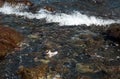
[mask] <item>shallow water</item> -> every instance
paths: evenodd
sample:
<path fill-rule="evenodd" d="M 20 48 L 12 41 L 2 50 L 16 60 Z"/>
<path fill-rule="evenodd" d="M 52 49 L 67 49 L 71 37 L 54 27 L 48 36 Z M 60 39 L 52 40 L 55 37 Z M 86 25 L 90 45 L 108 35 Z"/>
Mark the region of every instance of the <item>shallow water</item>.
<path fill-rule="evenodd" d="M 98 56 L 94 56 L 96 55 L 90 53 L 91 51 L 87 53 L 84 49 L 85 49 L 85 46 L 80 47 L 76 44 L 72 43 L 77 39 L 88 40 L 85 38 L 80 38 L 79 35 L 84 34 L 91 34 L 97 36 L 103 39 L 104 39 L 104 35 L 102 37 L 102 32 L 104 32 L 107 27 L 108 26 L 113 23 L 120 23 L 119 18 L 120 20 L 120 16 L 119 14 L 120 10 L 120 6 L 119 5 L 120 1 L 118 0 L 117 1 L 111 0 L 106 0 L 105 4 L 100 5 L 104 5 L 102 7 L 98 6 L 101 4 L 94 5 L 92 3 L 90 0 L 56 0 L 40 0 L 42 1 L 36 0 L 30 0 L 37 4 L 35 5 L 40 5 L 44 6 L 47 5 L 51 5 L 55 7 L 58 11 L 54 13 L 49 12 L 43 9 L 40 9 L 34 13 L 29 12 L 25 11 L 20 11 L 19 9 L 11 8 L 11 6 L 5 5 L 5 7 L 4 8 L 0 8 L 0 21 L 3 25 L 7 25 L 14 28 L 23 34 L 25 39 L 24 40 L 23 44 L 20 51 L 12 51 L 16 53 L 6 55 L 5 60 L 1 60 L 0 65 L 0 75 L 1 79 L 20 79 L 20 77 L 16 74 L 16 70 L 17 72 L 19 66 L 22 65 L 26 67 L 34 67 L 39 65 L 43 62 L 36 62 L 35 63 L 34 58 L 44 59 L 45 58 L 44 53 L 47 49 L 46 50 L 44 43 L 45 45 L 46 41 L 51 42 L 52 42 L 59 46 L 60 45 L 61 47 L 54 46 L 51 50 L 55 50 L 59 52 L 55 57 L 52 58 L 55 60 L 61 60 L 61 63 L 64 59 L 65 63 L 64 63 L 66 67 L 70 68 L 70 70 L 69 74 L 63 74 L 63 79 L 78 79 L 75 77 L 79 74 L 85 75 L 89 76 L 94 79 L 100 79 L 102 78 L 104 74 L 102 73 L 99 75 L 98 73 L 92 74 L 87 73 L 83 74 L 76 71 L 74 64 L 75 65 L 78 63 L 85 63 L 89 64 L 94 62 L 96 58 L 106 60 L 104 59 L 111 60 L 111 61 L 106 63 L 107 65 L 118 66 L 120 65 L 120 59 L 115 57 L 120 56 L 120 51 L 119 46 L 115 43 L 109 40 L 105 41 L 105 39 L 104 42 L 100 48 L 96 48 L 91 52 L 95 52 L 99 55 Z M 32 35 L 37 35 L 37 37 L 35 38 L 29 37 Z M 95 47 L 93 43 L 91 46 L 87 45 L 86 47 L 90 48 L 92 46 Z M 104 13 L 104 10 L 108 10 L 106 11 Z M 69 61 L 66 60 L 69 59 Z M 73 12 L 76 11 L 78 12 Z M 75 61 L 72 60 L 74 59 Z"/>

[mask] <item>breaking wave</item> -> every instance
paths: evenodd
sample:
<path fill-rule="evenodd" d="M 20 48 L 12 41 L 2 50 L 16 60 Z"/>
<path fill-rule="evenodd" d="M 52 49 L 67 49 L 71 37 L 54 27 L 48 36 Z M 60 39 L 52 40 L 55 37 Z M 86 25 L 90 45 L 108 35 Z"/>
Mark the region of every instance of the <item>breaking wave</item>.
<path fill-rule="evenodd" d="M 69 25 L 80 25 L 84 24 L 88 26 L 93 25 L 91 24 L 98 25 L 107 25 L 115 23 L 120 23 L 120 20 L 105 19 L 101 19 L 94 16 L 88 16 L 84 14 L 81 14 L 81 13 L 77 11 L 74 11 L 70 14 L 60 13 L 56 13 L 52 14 L 54 13 L 48 11 L 44 9 L 41 9 L 36 13 L 35 14 L 30 12 L 20 10 L 24 8 L 19 6 L 19 5 L 14 7 L 9 5 L 10 4 L 6 3 L 0 8 L 0 12 L 4 14 L 9 14 L 7 15 L 13 14 L 17 16 L 21 16 L 31 19 L 35 19 L 33 18 L 38 19 L 43 19 L 43 18 L 47 20 L 45 21 L 49 23 L 52 22 L 60 23 L 58 24 L 62 26 L 64 25 L 68 26 Z"/>

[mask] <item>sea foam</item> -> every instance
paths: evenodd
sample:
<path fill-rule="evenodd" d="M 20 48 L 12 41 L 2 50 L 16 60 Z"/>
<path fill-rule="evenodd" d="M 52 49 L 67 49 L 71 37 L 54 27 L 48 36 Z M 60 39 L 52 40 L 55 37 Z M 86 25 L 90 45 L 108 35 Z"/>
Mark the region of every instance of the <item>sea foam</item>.
<path fill-rule="evenodd" d="M 69 14 L 63 13 L 53 13 L 48 11 L 44 9 L 40 9 L 37 13 L 33 13 L 25 11 L 20 10 L 25 8 L 24 6 L 24 8 L 18 5 L 14 7 L 10 5 L 7 3 L 6 3 L 0 8 L 0 12 L 4 14 L 9 14 L 7 15 L 13 14 L 17 16 L 21 16 L 25 17 L 29 19 L 35 19 L 33 18 L 38 19 L 44 19 L 42 18 L 46 19 L 46 22 L 51 23 L 51 22 L 55 22 L 59 24 L 61 26 L 67 25 L 65 26 L 74 25 L 82 25 L 84 24 L 88 26 L 95 24 L 93 25 L 107 25 L 115 23 L 120 23 L 120 20 L 104 19 L 98 18 L 94 16 L 90 16 L 83 14 L 78 11 L 74 11 Z"/>

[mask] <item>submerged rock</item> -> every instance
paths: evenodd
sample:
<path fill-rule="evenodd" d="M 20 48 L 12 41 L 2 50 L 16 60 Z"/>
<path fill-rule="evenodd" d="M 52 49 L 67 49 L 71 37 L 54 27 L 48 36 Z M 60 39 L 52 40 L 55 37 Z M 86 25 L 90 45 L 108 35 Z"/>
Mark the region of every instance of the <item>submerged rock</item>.
<path fill-rule="evenodd" d="M 73 37 L 72 36 L 72 41 L 75 46 L 80 48 L 84 51 L 83 52 L 89 55 L 93 55 L 97 52 L 99 48 L 101 48 L 104 42 L 104 40 L 98 33 L 98 35 L 92 32 L 87 31 L 85 32 L 80 34 Z"/>
<path fill-rule="evenodd" d="M 94 69 L 93 69 L 88 65 L 80 63 L 77 63 L 76 65 L 76 69 L 81 73 L 86 73 L 90 72 L 93 73 L 94 71 Z"/>
<path fill-rule="evenodd" d="M 62 65 L 64 64 L 59 62 L 60 61 L 52 60 L 48 62 L 50 63 L 42 63 L 44 62 L 43 58 L 41 61 L 43 61 L 40 65 L 33 67 L 28 68 L 23 66 L 19 66 L 17 74 L 22 78 L 19 79 L 63 79 L 63 75 L 61 74 L 66 74 L 70 73 L 69 68 L 68 68 Z M 69 79 L 68 77 L 67 79 Z"/>
<path fill-rule="evenodd" d="M 15 49 L 13 48 L 17 48 L 20 43 L 23 39 L 21 34 L 15 30 L 11 28 L 7 27 L 0 26 L 0 59 L 4 58 L 8 52 L 12 51 L 13 50 Z"/>
<path fill-rule="evenodd" d="M 88 76 L 82 76 L 80 75 L 76 78 L 79 79 L 92 79 Z"/>
<path fill-rule="evenodd" d="M 43 64 L 39 66 L 34 68 L 25 68 L 24 66 L 20 66 L 18 71 L 18 75 L 21 75 L 22 79 L 45 79 L 47 74 L 48 69 L 48 65 L 45 64 L 44 66 Z"/>
<path fill-rule="evenodd" d="M 105 67 L 101 66 L 101 70 L 95 73 L 96 76 L 100 75 L 104 78 L 99 78 L 102 79 L 119 79 L 120 77 L 120 67 L 118 66 L 108 66 L 104 65 L 104 66 Z"/>

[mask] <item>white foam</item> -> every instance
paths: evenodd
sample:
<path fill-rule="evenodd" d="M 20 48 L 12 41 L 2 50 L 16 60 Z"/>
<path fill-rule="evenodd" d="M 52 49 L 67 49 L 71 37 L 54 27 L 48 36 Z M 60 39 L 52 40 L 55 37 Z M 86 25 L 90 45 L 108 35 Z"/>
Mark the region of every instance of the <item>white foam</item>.
<path fill-rule="evenodd" d="M 0 12 L 4 14 L 13 14 L 17 16 L 21 16 L 31 19 L 35 19 L 33 18 L 40 19 L 45 18 L 48 23 L 53 22 L 60 23 L 58 24 L 62 26 L 65 25 L 79 25 L 86 24 L 88 26 L 93 24 L 96 25 L 107 25 L 115 23 L 120 23 L 120 20 L 116 20 L 115 22 L 115 20 L 107 19 L 108 20 L 104 19 L 101 19 L 94 16 L 88 16 L 84 14 L 79 13 L 81 12 L 75 11 L 70 14 L 61 13 L 57 13 L 53 14 L 51 12 L 44 10 L 46 9 L 41 9 L 35 14 L 34 14 L 30 12 L 24 12 L 20 9 L 23 9 L 23 6 L 22 8 L 19 6 L 13 7 L 7 4 L 6 4 L 0 8 Z"/>

